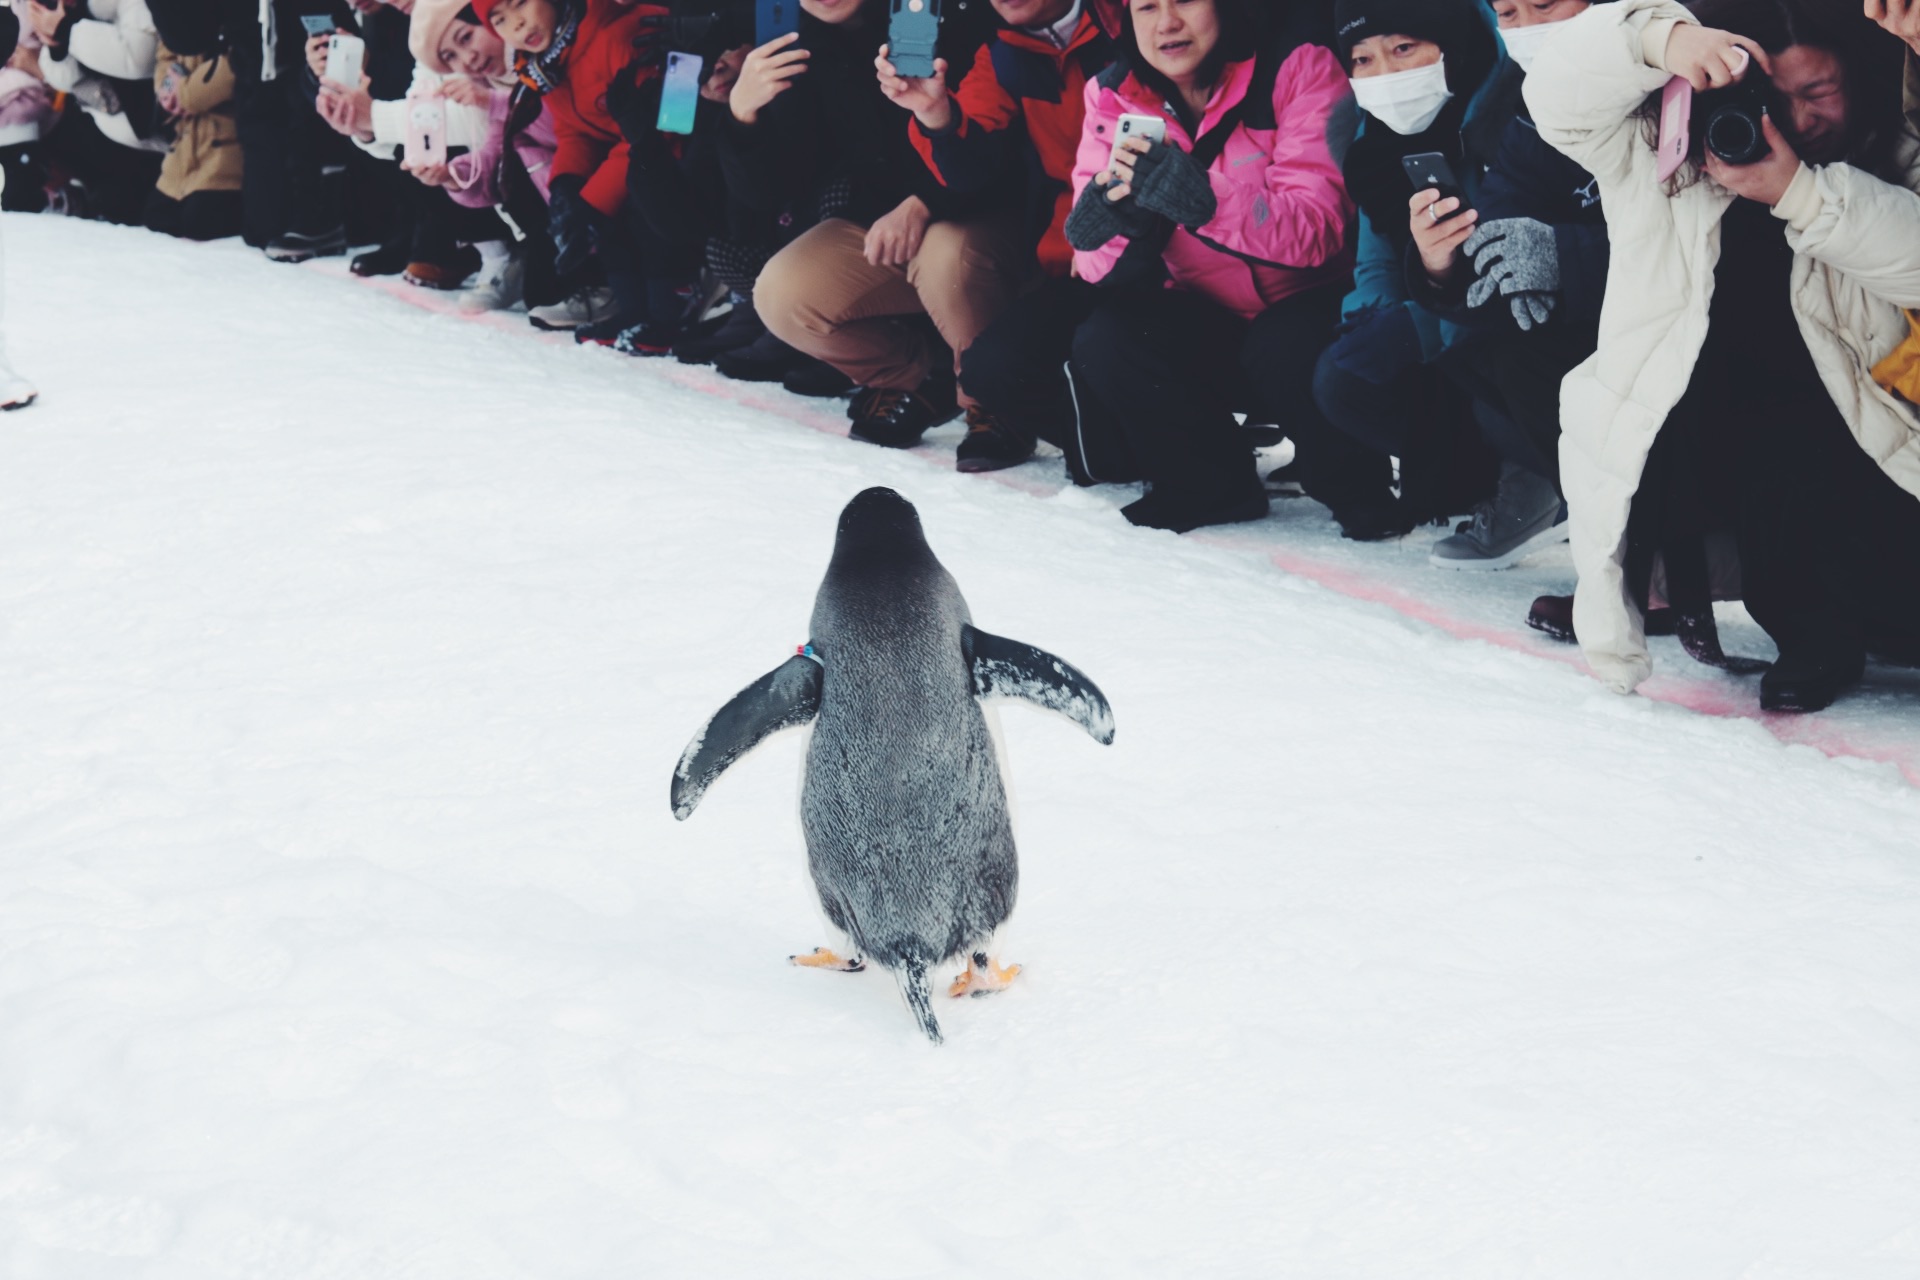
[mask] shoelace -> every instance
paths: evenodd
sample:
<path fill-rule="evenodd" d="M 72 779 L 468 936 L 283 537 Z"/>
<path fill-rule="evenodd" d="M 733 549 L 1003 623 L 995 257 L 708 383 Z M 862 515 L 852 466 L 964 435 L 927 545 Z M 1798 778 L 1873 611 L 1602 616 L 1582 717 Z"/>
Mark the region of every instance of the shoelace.
<path fill-rule="evenodd" d="M 879 418 L 895 424 L 911 399 L 912 392 L 894 389 L 881 389 L 874 392 L 863 416 L 870 418 Z"/>

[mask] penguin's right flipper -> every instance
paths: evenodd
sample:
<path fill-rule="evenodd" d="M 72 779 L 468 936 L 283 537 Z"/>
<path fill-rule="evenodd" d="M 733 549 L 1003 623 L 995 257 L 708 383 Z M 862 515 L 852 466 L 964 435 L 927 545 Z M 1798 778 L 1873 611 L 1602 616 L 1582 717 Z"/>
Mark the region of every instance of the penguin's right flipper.
<path fill-rule="evenodd" d="M 731 764 L 776 731 L 809 723 L 818 712 L 823 679 L 821 663 L 810 656 L 797 655 L 744 689 L 717 712 L 687 746 L 673 775 L 670 798 L 676 819 L 684 820 L 691 815 L 708 788 Z"/>
<path fill-rule="evenodd" d="M 1087 677 L 1069 663 L 1036 647 L 981 631 L 969 624 L 963 627 L 962 648 L 972 673 L 974 694 L 978 697 L 999 696 L 1020 698 L 1065 715 L 1083 727 L 1096 741 L 1111 745 L 1115 731 L 1113 712 L 1102 691 Z"/>

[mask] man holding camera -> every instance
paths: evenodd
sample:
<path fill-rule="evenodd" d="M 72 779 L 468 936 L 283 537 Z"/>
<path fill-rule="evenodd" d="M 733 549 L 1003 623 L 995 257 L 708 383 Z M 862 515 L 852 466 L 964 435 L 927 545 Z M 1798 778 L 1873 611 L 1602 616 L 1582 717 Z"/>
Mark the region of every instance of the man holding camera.
<path fill-rule="evenodd" d="M 1542 135 L 1598 177 L 1608 216 L 1614 263 L 1597 351 L 1564 381 L 1561 458 L 1578 580 L 1573 624 L 1590 663 L 1618 691 L 1629 692 L 1652 670 L 1642 626 L 1650 595 L 1718 575 L 1665 553 L 1679 535 L 1732 535 L 1745 604 L 1780 649 L 1759 690 L 1765 710 L 1817 711 L 1862 676 L 1866 652 L 1920 648 L 1920 418 L 1875 377 L 1912 332 L 1903 309 L 1920 307 L 1920 144 L 1895 107 L 1893 81 L 1875 85 L 1890 49 L 1862 16 L 1776 0 L 1691 12 L 1668 0 L 1624 0 L 1591 9 L 1543 51 L 1525 93 Z M 1667 139 L 1689 153 L 1681 171 L 1663 182 L 1656 138 L 1665 88 L 1677 77 L 1692 91 L 1690 136 Z M 1725 102 L 1712 96 L 1739 83 L 1759 106 L 1749 121 L 1761 143 L 1747 154 L 1700 129 Z"/>

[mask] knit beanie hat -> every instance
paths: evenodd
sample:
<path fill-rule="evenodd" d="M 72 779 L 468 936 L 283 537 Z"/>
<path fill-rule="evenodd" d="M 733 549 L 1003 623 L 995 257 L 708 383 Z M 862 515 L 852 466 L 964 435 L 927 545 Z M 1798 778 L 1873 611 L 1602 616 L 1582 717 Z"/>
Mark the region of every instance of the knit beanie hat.
<path fill-rule="evenodd" d="M 471 7 L 475 13 L 481 25 L 490 27 L 490 16 L 497 0 L 471 0 Z"/>
<path fill-rule="evenodd" d="M 437 52 L 440 44 L 448 29 L 462 11 L 469 7 L 470 0 L 416 0 L 409 26 L 409 47 L 415 61 L 432 71 L 443 71 Z M 472 0 L 472 5 L 483 24 L 487 20 L 477 0 Z"/>
<path fill-rule="evenodd" d="M 1334 13 L 1338 51 L 1342 61 L 1350 63 L 1353 47 L 1362 40 L 1396 33 L 1438 44 L 1444 49 L 1454 50 L 1475 40 L 1477 28 L 1487 25 L 1472 8 L 1481 0 L 1338 0 Z"/>

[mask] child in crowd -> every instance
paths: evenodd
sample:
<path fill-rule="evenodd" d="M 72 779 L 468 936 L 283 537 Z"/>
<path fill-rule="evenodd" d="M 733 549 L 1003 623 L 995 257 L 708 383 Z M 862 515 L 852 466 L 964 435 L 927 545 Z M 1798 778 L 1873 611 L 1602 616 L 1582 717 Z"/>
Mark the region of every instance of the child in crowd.
<path fill-rule="evenodd" d="M 515 72 L 542 100 L 555 125 L 556 151 L 549 173 L 549 232 L 555 246 L 556 268 L 563 276 L 579 269 L 593 252 L 602 260 L 615 300 L 615 317 L 574 329 L 576 340 L 611 345 L 635 355 L 664 355 L 679 335 L 686 307 L 684 291 L 696 272 L 687 250 L 650 225 L 642 210 L 629 208 L 628 176 L 631 148 L 608 101 L 623 87 L 658 79 L 665 52 L 661 38 L 667 9 L 653 4 L 626 4 L 614 0 L 475 0 L 474 10 L 517 54 Z"/>

